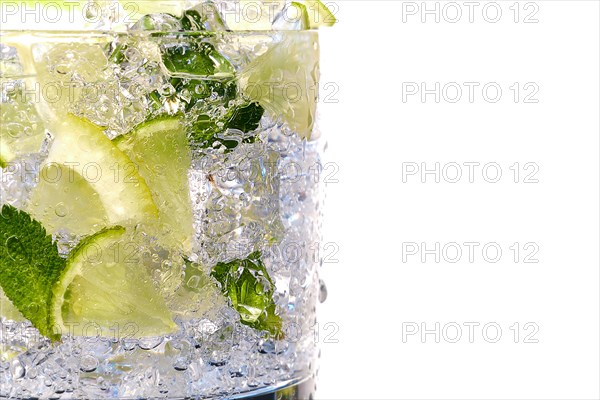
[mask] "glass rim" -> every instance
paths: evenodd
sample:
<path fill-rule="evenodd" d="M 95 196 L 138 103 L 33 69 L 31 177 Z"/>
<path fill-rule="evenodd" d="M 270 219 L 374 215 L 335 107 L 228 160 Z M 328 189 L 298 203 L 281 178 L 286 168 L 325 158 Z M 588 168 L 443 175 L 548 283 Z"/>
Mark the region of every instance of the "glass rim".
<path fill-rule="evenodd" d="M 169 31 L 161 30 L 134 30 L 130 31 L 122 30 L 81 30 L 55 29 L 57 30 L 49 29 L 40 30 L 30 29 L 0 29 L 0 37 L 6 36 L 21 35 L 46 36 L 103 36 L 141 36 L 160 37 L 160 35 L 208 36 L 225 35 L 249 35 L 260 34 L 264 35 L 273 34 L 296 34 L 317 33 L 319 29 L 287 30 L 215 30 L 211 31 L 207 30 L 200 31 L 186 30 Z"/>

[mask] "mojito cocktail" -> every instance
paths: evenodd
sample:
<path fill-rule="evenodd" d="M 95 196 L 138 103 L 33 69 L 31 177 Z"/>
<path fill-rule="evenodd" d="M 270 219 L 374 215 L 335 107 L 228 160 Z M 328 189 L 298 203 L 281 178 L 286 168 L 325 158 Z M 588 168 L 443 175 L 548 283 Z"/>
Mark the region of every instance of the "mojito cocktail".
<path fill-rule="evenodd" d="M 319 71 L 318 37 L 314 27 L 331 22 L 327 8 L 317 1 L 256 3 L 244 14 L 245 1 L 197 2 L 136 2 L 133 20 L 114 19 L 115 6 L 128 11 L 127 3 L 105 2 L 88 8 L 79 31 L 2 29 L 0 40 L 0 208 L 0 396 L 11 398 L 69 398 L 234 397 L 273 390 L 310 379 L 315 373 L 315 305 L 326 293 L 318 277 L 321 199 L 319 180 L 321 141 L 315 124 Z"/>

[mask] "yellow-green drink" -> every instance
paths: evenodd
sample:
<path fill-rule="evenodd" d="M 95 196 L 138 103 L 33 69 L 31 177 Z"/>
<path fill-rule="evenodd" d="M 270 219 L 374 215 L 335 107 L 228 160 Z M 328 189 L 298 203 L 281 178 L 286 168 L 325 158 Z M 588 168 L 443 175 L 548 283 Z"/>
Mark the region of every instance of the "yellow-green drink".
<path fill-rule="evenodd" d="M 229 397 L 269 391 L 312 378 L 315 371 L 314 310 L 321 289 L 317 269 L 321 194 L 314 172 L 320 167 L 321 142 L 315 122 L 319 72 L 318 36 L 314 28 L 325 14 L 319 2 L 278 2 L 271 16 L 237 22 L 229 7 L 234 3 L 243 10 L 247 2 L 210 2 L 132 3 L 136 8 L 131 21 L 113 20 L 110 13 L 85 19 L 75 32 L 62 29 L 21 30 L 13 24 L 1 31 L 0 144 L 0 317 L 0 396 L 12 398 L 80 398 Z M 127 3 L 97 4 L 98 10 L 127 9 Z M 21 16 L 2 2 L 4 13 Z M 35 3 L 41 13 L 45 3 Z"/>

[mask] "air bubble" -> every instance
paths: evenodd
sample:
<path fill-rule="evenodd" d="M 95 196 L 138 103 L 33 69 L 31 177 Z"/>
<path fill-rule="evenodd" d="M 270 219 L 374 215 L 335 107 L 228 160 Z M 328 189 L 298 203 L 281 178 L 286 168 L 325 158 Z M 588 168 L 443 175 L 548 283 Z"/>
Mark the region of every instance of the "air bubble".
<path fill-rule="evenodd" d="M 90 355 L 83 355 L 85 356 L 81 357 L 80 364 L 80 370 L 83 372 L 93 372 L 98 366 L 98 360 L 94 357 Z"/>
<path fill-rule="evenodd" d="M 136 348 L 138 341 L 135 339 L 123 339 L 122 342 L 122 346 L 124 350 L 129 351 L 133 350 Z"/>
<path fill-rule="evenodd" d="M 270 291 L 271 287 L 271 285 L 268 280 L 264 277 L 261 276 L 257 278 L 257 283 L 255 287 L 255 292 L 260 295 L 261 295 Z"/>
<path fill-rule="evenodd" d="M 56 204 L 55 209 L 54 208 L 55 214 L 59 217 L 63 217 L 67 216 L 68 212 L 66 205 L 62 202 L 58 202 L 60 203 Z"/>
<path fill-rule="evenodd" d="M 20 379 L 24 377 L 26 372 L 26 371 L 25 367 L 21 361 L 17 359 L 18 360 L 13 360 L 12 365 L 11 363 L 12 371 L 12 375 L 14 379 Z"/>
<path fill-rule="evenodd" d="M 187 283 L 187 286 L 193 289 L 194 289 L 198 288 L 200 281 L 200 277 L 197 275 L 191 276 Z"/>
<path fill-rule="evenodd" d="M 37 373 L 36 369 L 32 368 L 31 368 L 27 370 L 26 377 L 30 379 L 34 379 L 37 378 Z"/>
<path fill-rule="evenodd" d="M 187 359 L 183 358 L 184 357 L 180 357 L 178 358 L 177 358 L 173 366 L 175 370 L 180 371 L 184 371 L 188 369 L 188 367 L 189 363 L 188 363 Z"/>
<path fill-rule="evenodd" d="M 171 96 L 175 94 L 175 89 L 171 84 L 167 83 L 167 84 L 162 85 L 159 90 L 160 95 L 166 97 Z"/>
<path fill-rule="evenodd" d="M 142 349 L 146 350 L 150 350 L 155 348 L 159 346 L 162 343 L 163 339 L 162 337 L 146 337 L 139 339 L 139 341 L 138 346 Z"/>

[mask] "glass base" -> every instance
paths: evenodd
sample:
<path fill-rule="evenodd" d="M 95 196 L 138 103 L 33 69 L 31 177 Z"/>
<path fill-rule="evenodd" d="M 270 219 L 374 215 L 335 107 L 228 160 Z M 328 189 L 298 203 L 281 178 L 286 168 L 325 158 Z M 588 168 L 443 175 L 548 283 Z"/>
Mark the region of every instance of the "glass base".
<path fill-rule="evenodd" d="M 296 383 L 271 391 L 254 395 L 247 394 L 247 395 L 238 398 L 246 400 L 313 400 L 315 397 L 316 384 L 314 379 L 310 378 L 299 383 Z"/>

